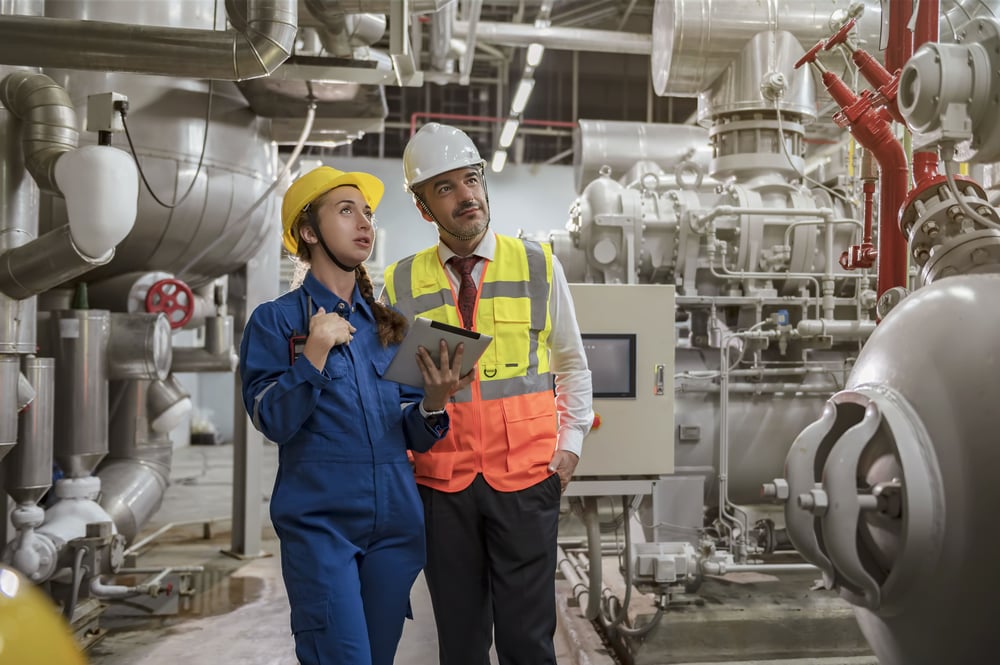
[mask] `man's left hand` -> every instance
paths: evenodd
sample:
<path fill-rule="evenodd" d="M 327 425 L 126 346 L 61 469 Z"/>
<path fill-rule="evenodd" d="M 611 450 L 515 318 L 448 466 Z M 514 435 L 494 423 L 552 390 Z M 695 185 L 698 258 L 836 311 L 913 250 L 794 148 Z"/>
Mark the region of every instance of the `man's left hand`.
<path fill-rule="evenodd" d="M 554 455 L 548 467 L 550 471 L 554 471 L 559 475 L 561 487 L 561 491 L 564 493 L 571 479 L 579 460 L 578 456 L 571 452 L 561 450 L 557 450 Z"/>

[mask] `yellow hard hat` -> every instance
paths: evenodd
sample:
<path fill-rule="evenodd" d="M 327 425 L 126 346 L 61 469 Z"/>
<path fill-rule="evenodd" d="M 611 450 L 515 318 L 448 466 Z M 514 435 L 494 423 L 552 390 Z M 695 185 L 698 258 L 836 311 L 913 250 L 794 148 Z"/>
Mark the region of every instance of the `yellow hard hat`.
<path fill-rule="evenodd" d="M 384 194 L 384 185 L 381 180 L 370 174 L 362 172 L 345 172 L 326 166 L 321 166 L 305 174 L 292 183 L 284 195 L 281 212 L 283 233 L 282 238 L 284 247 L 293 255 L 297 252 L 299 239 L 292 231 L 292 225 L 302 210 L 321 195 L 335 188 L 345 185 L 353 185 L 359 189 L 372 211 L 376 209 Z"/>
<path fill-rule="evenodd" d="M 73 638 L 67 625 L 55 606 L 44 594 L 25 578 L 13 570 L 0 565 L 0 662 L 22 665 L 86 665 L 86 660 Z"/>

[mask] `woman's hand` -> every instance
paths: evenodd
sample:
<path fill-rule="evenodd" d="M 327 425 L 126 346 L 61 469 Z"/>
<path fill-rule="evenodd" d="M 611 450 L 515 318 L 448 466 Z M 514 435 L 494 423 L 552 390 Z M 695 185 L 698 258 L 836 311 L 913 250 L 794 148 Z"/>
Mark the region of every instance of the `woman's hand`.
<path fill-rule="evenodd" d="M 327 313 L 323 307 L 319 307 L 316 313 L 310 318 L 308 335 L 303 353 L 318 371 L 322 372 L 325 366 L 330 349 L 339 344 L 349 344 L 356 329 L 347 320 L 335 313 Z"/>
<path fill-rule="evenodd" d="M 428 351 L 423 347 L 419 347 L 417 355 L 417 362 L 424 380 L 424 388 L 425 396 L 423 402 L 424 409 L 428 411 L 439 411 L 444 409 L 450 397 L 456 392 L 469 385 L 475 377 L 475 369 L 471 370 L 464 376 L 460 376 L 464 348 L 464 344 L 458 344 L 454 357 L 450 359 L 447 343 L 441 339 L 440 344 L 440 363 L 436 366 Z"/>

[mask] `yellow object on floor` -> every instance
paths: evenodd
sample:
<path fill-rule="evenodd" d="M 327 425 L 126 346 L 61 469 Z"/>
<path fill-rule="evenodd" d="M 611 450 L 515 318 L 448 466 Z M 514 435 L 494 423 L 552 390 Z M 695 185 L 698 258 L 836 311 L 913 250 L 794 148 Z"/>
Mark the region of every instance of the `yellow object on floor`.
<path fill-rule="evenodd" d="M 20 574 L 9 568 L 0 566 L 0 663 L 15 665 L 86 665 L 86 660 L 75 642 L 67 625 L 50 599 Z"/>

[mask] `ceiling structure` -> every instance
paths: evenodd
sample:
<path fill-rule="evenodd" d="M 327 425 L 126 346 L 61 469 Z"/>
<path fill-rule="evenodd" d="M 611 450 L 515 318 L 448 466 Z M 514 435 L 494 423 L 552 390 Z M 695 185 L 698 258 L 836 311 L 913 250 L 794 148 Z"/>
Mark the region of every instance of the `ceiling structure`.
<path fill-rule="evenodd" d="M 572 123 L 578 119 L 677 122 L 688 120 L 697 108 L 695 98 L 656 97 L 652 89 L 649 53 L 623 53 L 642 49 L 631 45 L 630 38 L 651 35 L 655 0 L 459 0 L 450 10 L 413 16 L 409 34 L 417 70 L 425 73 L 422 87 L 384 85 L 385 115 L 383 132 L 366 132 L 362 138 L 336 148 L 312 148 L 312 152 L 399 158 L 413 128 L 435 120 L 459 126 L 471 135 L 487 160 L 494 154 L 518 84 L 525 72 L 527 45 L 525 39 L 549 11 L 549 29 L 563 39 L 549 39 L 540 63 L 533 69 L 534 88 L 520 117 L 520 128 L 510 150 L 510 162 L 572 164 Z M 445 21 L 452 23 L 449 57 L 444 61 L 432 54 L 432 41 Z M 471 66 L 461 60 L 470 35 L 474 36 L 475 48 Z M 373 46 L 374 50 L 389 49 L 390 30 Z M 464 64 L 469 78 L 461 82 Z M 478 21 L 469 14 L 479 9 Z"/>

